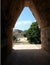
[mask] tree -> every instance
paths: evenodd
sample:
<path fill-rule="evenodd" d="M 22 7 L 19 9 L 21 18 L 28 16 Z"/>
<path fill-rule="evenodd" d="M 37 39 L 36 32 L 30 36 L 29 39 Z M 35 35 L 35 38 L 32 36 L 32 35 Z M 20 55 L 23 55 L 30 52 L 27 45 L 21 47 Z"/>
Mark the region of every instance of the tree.
<path fill-rule="evenodd" d="M 16 39 L 16 37 L 14 35 L 13 38 L 14 42 Z"/>
<path fill-rule="evenodd" d="M 27 37 L 26 34 L 27 30 L 25 30 L 23 36 L 26 37 Z"/>
<path fill-rule="evenodd" d="M 30 27 L 26 32 L 26 35 L 28 40 L 31 44 L 35 43 L 36 44 L 40 44 L 41 43 L 40 38 L 40 28 L 38 26 L 37 22 L 33 22 Z"/>

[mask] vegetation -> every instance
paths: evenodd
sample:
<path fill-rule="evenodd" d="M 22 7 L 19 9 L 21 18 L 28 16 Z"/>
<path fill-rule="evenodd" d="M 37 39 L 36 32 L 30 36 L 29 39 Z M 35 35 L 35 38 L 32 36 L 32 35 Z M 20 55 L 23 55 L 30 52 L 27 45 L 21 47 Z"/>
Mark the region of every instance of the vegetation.
<path fill-rule="evenodd" d="M 35 43 L 36 44 L 40 44 L 41 43 L 40 36 L 40 28 L 38 26 L 37 22 L 33 22 L 30 27 L 26 32 L 25 30 L 26 34 L 23 35 L 26 36 L 28 40 L 31 44 Z"/>
<path fill-rule="evenodd" d="M 16 39 L 15 35 L 14 37 L 13 35 L 13 41 L 17 40 Z"/>
<path fill-rule="evenodd" d="M 28 31 L 26 30 L 25 29 L 23 36 L 26 37 L 27 37 L 26 32 Z"/>

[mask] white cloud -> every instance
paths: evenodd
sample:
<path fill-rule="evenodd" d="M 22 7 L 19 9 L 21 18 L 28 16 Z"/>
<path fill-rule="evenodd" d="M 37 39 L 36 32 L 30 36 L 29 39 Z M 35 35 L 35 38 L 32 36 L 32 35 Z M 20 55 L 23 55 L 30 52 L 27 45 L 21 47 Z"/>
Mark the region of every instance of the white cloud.
<path fill-rule="evenodd" d="M 31 24 L 33 22 L 29 21 L 19 21 L 18 23 L 17 21 L 15 25 L 27 24 Z"/>
<path fill-rule="evenodd" d="M 13 29 L 21 28 L 21 30 L 23 26 L 24 27 L 25 26 L 27 28 L 34 22 L 30 21 L 17 21 Z M 33 21 L 36 22 L 36 20 Z M 22 25 L 22 26 L 21 27 L 21 25 Z"/>
<path fill-rule="evenodd" d="M 30 24 L 33 22 L 31 21 L 18 21 L 20 22 L 16 22 L 15 27 L 17 25 L 21 25 Z M 35 19 L 35 21 L 36 21 L 36 20 Z"/>

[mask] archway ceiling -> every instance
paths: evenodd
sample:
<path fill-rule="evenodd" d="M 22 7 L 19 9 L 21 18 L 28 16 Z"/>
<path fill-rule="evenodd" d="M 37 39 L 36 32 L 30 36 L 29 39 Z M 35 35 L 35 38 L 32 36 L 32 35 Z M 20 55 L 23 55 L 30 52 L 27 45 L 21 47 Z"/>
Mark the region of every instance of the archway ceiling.
<path fill-rule="evenodd" d="M 50 20 L 49 18 L 50 16 L 48 14 L 50 14 L 50 2 L 48 0 L 2 0 L 2 12 L 5 20 L 5 23 L 7 23 L 8 24 L 8 27 L 13 27 L 16 21 L 16 19 L 18 19 L 18 18 L 21 12 L 25 6 L 29 6 L 34 15 L 35 15 L 35 17 L 38 21 L 40 21 L 39 23 L 41 23 L 41 25 L 43 25 L 45 19 L 47 24 L 50 24 L 50 22 L 47 23 L 47 20 Z M 43 21 L 42 24 L 41 21 Z M 49 10 L 49 11 L 48 10 Z M 42 17 L 41 17 L 42 16 Z"/>

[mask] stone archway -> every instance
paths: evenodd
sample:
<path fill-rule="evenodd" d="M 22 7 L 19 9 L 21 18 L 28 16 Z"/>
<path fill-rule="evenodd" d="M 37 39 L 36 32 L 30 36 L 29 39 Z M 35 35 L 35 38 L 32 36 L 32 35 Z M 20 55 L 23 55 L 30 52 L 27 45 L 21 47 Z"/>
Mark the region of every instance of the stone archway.
<path fill-rule="evenodd" d="M 43 49 L 48 51 L 49 53 L 50 51 L 50 29 L 49 31 L 50 27 L 50 9 L 49 11 L 50 7 L 50 1 L 46 0 L 39 0 L 41 1 L 37 0 L 21 0 L 23 1 L 19 0 L 11 0 L 13 1 L 9 0 L 2 0 L 2 54 L 5 54 L 3 55 L 2 56 L 2 60 L 3 60 L 10 54 L 12 50 L 12 29 L 14 25 L 16 20 L 20 14 L 24 6 L 29 6 L 33 13 L 34 13 L 35 17 L 38 21 L 39 26 L 40 24 L 41 30 L 41 35 L 42 47 Z M 3 51 L 4 51 L 4 52 L 3 53 Z M 3 58 L 4 56 L 4 59 Z"/>

